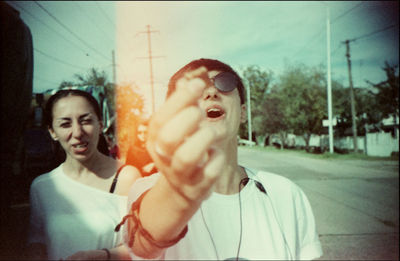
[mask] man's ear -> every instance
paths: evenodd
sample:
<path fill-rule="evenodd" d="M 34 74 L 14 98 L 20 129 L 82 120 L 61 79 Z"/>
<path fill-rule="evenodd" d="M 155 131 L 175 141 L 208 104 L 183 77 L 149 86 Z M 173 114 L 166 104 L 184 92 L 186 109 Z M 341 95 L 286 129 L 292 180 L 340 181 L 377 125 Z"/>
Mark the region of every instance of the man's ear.
<path fill-rule="evenodd" d="M 241 106 L 241 116 L 240 121 L 241 123 L 245 123 L 247 120 L 247 113 L 246 106 L 247 105 L 243 104 Z"/>
<path fill-rule="evenodd" d="M 58 138 L 56 134 L 52 128 L 50 127 L 48 127 L 48 130 L 51 136 L 54 141 L 58 141 Z"/>

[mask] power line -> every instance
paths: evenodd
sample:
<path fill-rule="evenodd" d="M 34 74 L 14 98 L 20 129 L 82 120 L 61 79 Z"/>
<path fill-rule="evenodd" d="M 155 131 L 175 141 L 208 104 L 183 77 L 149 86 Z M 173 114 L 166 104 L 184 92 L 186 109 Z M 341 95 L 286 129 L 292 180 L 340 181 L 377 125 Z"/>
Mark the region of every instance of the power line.
<path fill-rule="evenodd" d="M 57 83 L 54 81 L 43 78 L 39 76 L 34 76 L 34 79 L 38 79 L 38 80 L 53 84 L 59 84 L 61 83 Z"/>
<path fill-rule="evenodd" d="M 371 36 L 380 32 L 382 32 L 394 27 L 396 26 L 394 24 L 389 26 L 378 30 L 364 35 L 348 40 L 350 41 L 354 41 L 364 38 Z"/>
<path fill-rule="evenodd" d="M 101 11 L 104 16 L 110 23 L 111 24 L 114 26 L 115 29 L 116 27 L 115 23 L 111 20 L 107 14 L 101 7 L 96 0 L 95 3 L 99 10 Z"/>
<path fill-rule="evenodd" d="M 79 3 L 78 1 L 76 2 L 75 2 L 77 6 L 75 7 L 80 10 L 84 16 L 94 24 L 98 30 L 102 32 L 106 38 L 112 42 L 114 42 L 108 35 L 105 31 L 101 29 L 101 28 L 98 24 L 93 21 L 92 17 L 89 17 L 89 15 L 86 15 L 86 12 L 84 12 L 82 7 Z"/>
<path fill-rule="evenodd" d="M 363 4 L 363 2 L 360 2 L 360 3 L 354 6 L 345 12 L 340 15 L 334 19 L 332 20 L 331 24 L 332 24 L 338 20 L 340 18 L 346 15 L 350 12 L 357 8 Z"/>
<path fill-rule="evenodd" d="M 324 28 L 323 26 L 319 32 L 312 37 L 310 41 L 308 42 L 297 52 L 292 56 L 294 57 L 298 55 L 300 53 L 313 42 L 317 39 L 324 30 Z M 354 6 L 338 16 L 329 23 L 332 24 L 342 17 L 344 16 L 356 8 L 360 6 L 360 5 L 364 3 L 362 2 Z"/>
<path fill-rule="evenodd" d="M 49 29 L 54 33 L 56 34 L 62 38 L 66 41 L 68 42 L 76 48 L 83 52 L 86 56 L 88 53 L 75 43 L 71 41 L 71 40 L 66 37 L 65 37 L 57 31 L 41 20 L 41 19 L 34 15 L 30 12 L 21 6 L 19 5 L 17 1 L 11 2 L 14 4 L 21 10 L 28 14 L 41 23 Z"/>
<path fill-rule="evenodd" d="M 34 52 L 35 51 L 50 59 L 54 60 L 65 65 L 71 66 L 71 67 L 75 68 L 82 69 L 86 70 L 88 68 L 86 68 L 76 65 L 71 64 L 61 60 L 53 56 L 49 55 L 42 51 L 37 49 L 38 48 L 34 48 Z"/>
<path fill-rule="evenodd" d="M 96 5 L 105 18 L 107 19 L 112 26 L 114 26 L 115 31 L 117 32 L 119 31 L 117 26 L 116 25 L 111 19 L 101 6 L 98 3 L 98 1 L 94 1 Z M 131 48 L 128 45 L 129 41 L 127 41 L 127 39 L 125 35 L 126 34 L 120 34 L 118 35 L 123 35 L 124 39 L 125 38 L 126 48 L 129 49 Z"/>
<path fill-rule="evenodd" d="M 59 24 L 65 29 L 78 39 L 80 41 L 86 45 L 86 46 L 94 51 L 108 61 L 110 61 L 109 58 L 108 58 L 104 55 L 91 46 L 82 39 L 66 26 L 52 14 L 45 8 L 39 3 L 36 1 L 34 1 L 36 4 L 50 16 Z"/>

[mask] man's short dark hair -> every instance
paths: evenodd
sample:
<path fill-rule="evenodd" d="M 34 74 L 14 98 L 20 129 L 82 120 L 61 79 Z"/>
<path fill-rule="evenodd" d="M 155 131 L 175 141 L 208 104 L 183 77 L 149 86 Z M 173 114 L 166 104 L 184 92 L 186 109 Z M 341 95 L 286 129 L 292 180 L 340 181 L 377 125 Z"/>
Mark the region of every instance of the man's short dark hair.
<path fill-rule="evenodd" d="M 241 79 L 239 75 L 228 65 L 218 60 L 202 58 L 197 60 L 192 61 L 183 67 L 174 74 L 170 79 L 168 86 L 167 97 L 169 97 L 175 90 L 177 81 L 187 72 L 191 71 L 203 66 L 207 68 L 207 70 L 211 71 L 230 72 L 234 74 L 238 79 L 238 84 L 237 88 L 239 93 L 241 104 L 245 104 L 245 89 Z"/>

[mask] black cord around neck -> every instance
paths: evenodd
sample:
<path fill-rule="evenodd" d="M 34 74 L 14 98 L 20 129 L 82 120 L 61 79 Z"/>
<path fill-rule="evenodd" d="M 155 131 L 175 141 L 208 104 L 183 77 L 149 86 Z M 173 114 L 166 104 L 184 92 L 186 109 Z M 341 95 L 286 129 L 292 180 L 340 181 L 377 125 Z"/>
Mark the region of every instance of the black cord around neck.
<path fill-rule="evenodd" d="M 238 247 L 237 251 L 236 260 L 239 260 L 239 255 L 241 246 L 242 236 L 242 211 L 240 189 L 241 191 L 241 185 L 246 186 L 247 182 L 248 184 L 249 178 L 247 177 L 241 180 L 238 187 L 239 200 L 240 218 L 240 234 Z"/>

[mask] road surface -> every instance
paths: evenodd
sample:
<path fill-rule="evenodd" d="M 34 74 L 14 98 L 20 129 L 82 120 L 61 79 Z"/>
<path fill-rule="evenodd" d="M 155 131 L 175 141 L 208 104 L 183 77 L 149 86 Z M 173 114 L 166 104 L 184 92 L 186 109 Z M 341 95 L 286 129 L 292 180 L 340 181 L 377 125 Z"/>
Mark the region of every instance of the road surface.
<path fill-rule="evenodd" d="M 271 172 L 282 175 L 292 180 L 302 188 L 308 197 L 313 209 L 324 254 L 319 260 L 399 260 L 399 161 L 369 160 L 357 160 L 319 159 L 307 157 L 285 151 L 264 151 L 257 149 L 251 149 L 247 147 L 239 147 L 239 160 L 240 164 L 250 167 Z"/>

